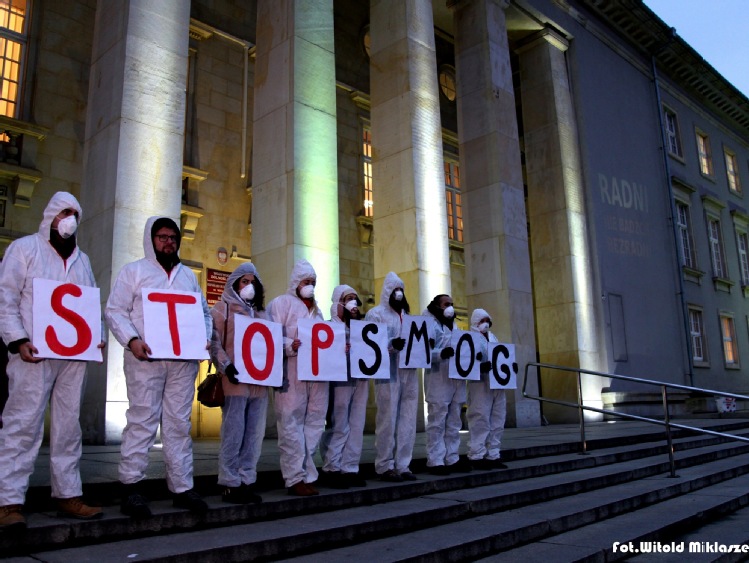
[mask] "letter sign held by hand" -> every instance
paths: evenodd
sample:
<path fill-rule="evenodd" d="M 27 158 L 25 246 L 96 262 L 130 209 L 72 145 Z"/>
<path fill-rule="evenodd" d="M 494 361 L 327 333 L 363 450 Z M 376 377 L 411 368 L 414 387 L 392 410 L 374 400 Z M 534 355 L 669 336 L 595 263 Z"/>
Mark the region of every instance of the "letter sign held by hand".
<path fill-rule="evenodd" d="M 33 324 L 32 344 L 39 350 L 38 357 L 43 358 L 102 361 L 101 349 L 97 347 L 101 338 L 101 316 L 100 293 L 98 288 L 36 278 L 33 282 L 32 316 Z"/>
<path fill-rule="evenodd" d="M 207 338 L 202 295 L 197 292 L 142 288 L 142 300 L 144 320 L 144 339 L 152 351 L 151 358 L 156 359 L 203 360 L 209 359 L 206 343 Z"/>
<path fill-rule="evenodd" d="M 491 361 L 493 366 L 490 372 L 490 389 L 513 389 L 517 388 L 517 383 L 518 365 L 515 360 L 515 344 L 494 343 L 489 345 Z"/>

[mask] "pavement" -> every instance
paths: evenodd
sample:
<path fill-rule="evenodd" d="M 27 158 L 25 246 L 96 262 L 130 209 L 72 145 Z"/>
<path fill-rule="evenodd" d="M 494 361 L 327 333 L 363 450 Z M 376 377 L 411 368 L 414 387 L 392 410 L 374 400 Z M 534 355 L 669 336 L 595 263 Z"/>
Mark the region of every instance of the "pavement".
<path fill-rule="evenodd" d="M 581 438 L 579 424 L 561 424 L 536 427 L 506 429 L 502 441 L 502 460 L 509 462 L 523 456 L 523 450 L 543 448 L 551 452 L 562 447 L 580 443 Z M 81 472 L 84 488 L 88 485 L 114 483 L 118 482 L 119 444 L 107 445 L 84 445 L 81 463 Z M 665 432 L 662 426 L 638 421 L 612 421 L 608 422 L 585 422 L 586 439 L 589 449 L 594 449 L 595 444 L 605 444 L 608 440 L 645 434 L 663 433 L 665 443 Z M 195 484 L 215 482 L 218 469 L 218 453 L 221 442 L 217 439 L 198 439 L 193 442 Z M 281 487 L 279 457 L 276 438 L 264 440 L 258 466 L 258 484 L 268 488 Z M 40 493 L 49 487 L 49 448 L 43 445 L 36 462 L 36 469 L 30 480 L 30 487 Z M 150 451 L 150 461 L 146 479 L 150 481 L 165 479 L 165 467 L 161 446 L 158 442 Z M 677 419 L 675 423 L 706 428 L 744 420 L 735 416 L 728 418 Z M 417 433 L 411 470 L 417 472 L 422 471 L 426 457 L 426 433 Z M 371 473 L 375 456 L 374 434 L 365 434 L 361 463 L 363 473 Z M 468 452 L 468 431 L 461 431 L 461 455 Z M 316 456 L 318 469 L 321 465 L 318 452 Z"/>

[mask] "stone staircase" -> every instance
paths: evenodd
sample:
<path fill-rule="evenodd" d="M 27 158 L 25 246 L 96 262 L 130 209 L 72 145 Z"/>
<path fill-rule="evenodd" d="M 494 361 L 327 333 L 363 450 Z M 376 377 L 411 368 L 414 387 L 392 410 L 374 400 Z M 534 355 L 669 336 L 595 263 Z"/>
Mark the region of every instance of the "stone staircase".
<path fill-rule="evenodd" d="M 671 478 L 663 431 L 654 426 L 635 434 L 589 441 L 589 454 L 580 456 L 576 442 L 523 447 L 502 452 L 510 468 L 439 477 L 421 473 L 417 482 L 393 484 L 370 480 L 367 487 L 342 491 L 322 488 L 318 497 L 292 498 L 279 489 L 264 491 L 262 505 L 239 506 L 224 504 L 217 495 L 206 498 L 212 509 L 202 518 L 174 508 L 166 498 L 152 502 L 153 518 L 136 522 L 120 515 L 116 504 L 105 508 L 105 518 L 90 523 L 57 518 L 51 509 L 30 514 L 26 534 L 0 535 L 0 557 L 11 557 L 21 561 L 107 562 L 112 561 L 186 561 L 215 562 L 263 560 L 316 561 L 492 561 L 567 561 L 652 560 L 653 554 L 633 551 L 658 548 L 658 561 L 739 561 L 749 559 L 749 553 L 727 554 L 710 552 L 713 544 L 749 544 L 749 453 L 749 443 L 677 431 L 674 443 L 678 477 Z M 726 421 L 711 429 L 749 435 L 749 421 Z M 688 553 L 691 542 L 708 550 L 704 553 Z M 277 482 L 278 476 L 265 476 L 265 482 Z M 114 485 L 107 485 L 111 499 Z"/>

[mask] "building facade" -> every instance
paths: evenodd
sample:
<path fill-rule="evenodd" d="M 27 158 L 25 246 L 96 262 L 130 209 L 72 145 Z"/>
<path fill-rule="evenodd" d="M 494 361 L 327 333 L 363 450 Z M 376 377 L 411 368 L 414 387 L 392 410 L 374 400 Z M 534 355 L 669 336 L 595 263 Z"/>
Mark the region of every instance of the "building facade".
<path fill-rule="evenodd" d="M 304 256 L 318 269 L 318 299 L 324 311 L 333 286 L 344 282 L 358 289 L 367 309 L 376 304 L 385 273 L 398 272 L 415 311 L 421 311 L 436 293 L 452 293 L 462 324 L 477 306 L 491 312 L 499 339 L 516 344 L 520 367 L 536 361 L 737 393 L 749 392 L 749 200 L 749 102 L 639 0 L 377 0 L 350 2 L 343 0 L 107 0 L 11 0 L 0 5 L 3 74 L 0 95 L 0 244 L 35 231 L 51 193 L 63 189 L 78 195 L 84 209 L 79 245 L 90 255 L 104 301 L 121 266 L 142 256 L 142 229 L 149 215 L 179 217 L 184 233 L 181 257 L 196 273 L 210 301 L 218 296 L 227 272 L 250 258 L 258 267 L 269 299 L 284 292 L 293 262 Z M 126 404 L 121 347 L 111 337 L 103 365 L 91 365 L 82 417 L 85 438 L 92 442 L 119 440 Z M 582 381 L 587 404 L 644 413 L 659 399 L 643 388 L 592 376 Z M 575 420 L 576 412 L 524 399 L 518 389 L 508 401 L 508 425 L 524 426 Z M 545 369 L 540 380 L 543 395 L 570 400 L 576 393 L 574 379 Z M 194 432 L 199 436 L 217 436 L 219 414 L 195 405 Z M 714 409 L 709 400 L 684 393 L 676 408 L 686 412 Z"/>

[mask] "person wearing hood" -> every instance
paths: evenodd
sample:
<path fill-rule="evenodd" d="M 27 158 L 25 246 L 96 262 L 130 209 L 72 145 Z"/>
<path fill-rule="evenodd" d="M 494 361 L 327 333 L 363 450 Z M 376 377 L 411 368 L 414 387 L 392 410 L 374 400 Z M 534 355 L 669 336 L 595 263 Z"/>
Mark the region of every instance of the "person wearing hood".
<path fill-rule="evenodd" d="M 26 526 L 22 510 L 26 492 L 43 437 L 46 405 L 50 403 L 50 458 L 51 492 L 62 515 L 85 519 L 101 517 L 101 508 L 88 506 L 81 501 L 82 487 L 79 467 L 82 450 L 82 434 L 79 419 L 81 399 L 85 380 L 86 362 L 39 358 L 32 339 L 33 279 L 38 278 L 95 287 L 95 279 L 88 257 L 78 249 L 75 233 L 82 214 L 81 205 L 71 193 L 56 192 L 45 207 L 38 232 L 15 240 L 8 246 L 0 267 L 0 337 L 8 344 L 9 356 L 7 368 L 9 395 L 3 414 L 3 428 L 0 432 L 0 528 Z M 104 347 L 104 333 L 102 329 L 100 348 Z"/>
<path fill-rule="evenodd" d="M 308 496 L 320 494 L 312 484 L 317 480 L 318 474 L 313 458 L 323 433 L 328 402 L 328 382 L 299 381 L 297 374 L 297 356 L 300 346 L 310 346 L 309 342 L 301 342 L 298 338 L 298 320 L 303 319 L 324 320 L 315 300 L 314 293 L 316 282 L 316 272 L 307 260 L 302 259 L 295 264 L 291 274 L 287 292 L 273 299 L 268 306 L 269 319 L 282 325 L 284 336 L 284 385 L 274 393 L 274 408 L 277 419 L 277 428 L 281 470 L 289 495 Z"/>
<path fill-rule="evenodd" d="M 411 312 L 404 290 L 404 282 L 393 272 L 389 272 L 384 280 L 379 304 L 366 313 L 366 320 L 386 324 L 388 332 L 391 376 L 389 380 L 375 379 L 375 398 L 377 406 L 375 438 L 376 457 L 375 462 L 375 470 L 381 480 L 393 482 L 416 479 L 409 467 L 412 458 L 415 441 L 418 397 L 418 379 L 416 369 L 398 367 L 398 356 L 405 346 L 405 340 L 400 337 L 403 315 Z"/>
<path fill-rule="evenodd" d="M 469 449 L 468 458 L 471 464 L 478 469 L 503 469 L 507 467 L 500 460 L 500 447 L 506 419 L 506 391 L 499 389 L 491 389 L 489 380 L 492 366 L 488 353 L 488 344 L 498 342 L 497 338 L 489 329 L 492 324 L 491 316 L 484 309 L 475 309 L 471 316 L 471 330 L 482 334 L 482 346 L 477 352 L 483 352 L 483 360 L 481 364 L 481 380 L 468 382 L 468 402 L 467 418 L 469 429 Z"/>
<path fill-rule="evenodd" d="M 425 377 L 425 397 L 427 404 L 427 467 L 430 474 L 445 475 L 453 471 L 470 469 L 464 464 L 459 464 L 459 454 L 462 405 L 466 402 L 466 382 L 449 378 L 449 363 L 455 352 L 451 344 L 455 313 L 452 298 L 444 293 L 434 297 L 423 314 L 430 319 L 430 335 L 433 335 L 434 345 L 432 349 L 431 366 Z"/>
<path fill-rule="evenodd" d="M 124 349 L 124 369 L 129 405 L 126 415 L 127 421 L 122 437 L 119 477 L 124 486 L 121 512 L 135 518 L 149 517 L 151 512 L 141 486 L 148 464 L 148 451 L 153 446 L 160 423 L 166 470 L 167 487 L 173 493 L 173 505 L 202 515 L 208 506 L 193 489 L 193 463 L 190 419 L 198 369 L 198 360 L 150 360 L 151 350 L 145 340 L 142 289 L 162 289 L 202 293 L 197 278 L 191 269 L 181 264 L 178 254 L 181 238 L 177 224 L 169 217 L 151 217 L 146 221 L 143 243 L 145 257 L 125 265 L 115 280 L 105 310 L 105 317 L 112 333 Z M 212 319 L 204 296 L 202 300 L 207 346 L 212 338 Z"/>
<path fill-rule="evenodd" d="M 359 475 L 359 464 L 361 456 L 369 386 L 369 381 L 365 379 L 351 379 L 350 374 L 350 359 L 347 357 L 348 373 L 348 380 L 344 382 L 334 382 L 329 385 L 333 404 L 331 419 L 333 427 L 324 434 L 321 446 L 324 461 L 322 474 L 325 478 L 324 482 L 334 488 L 342 488 L 366 486 L 366 481 Z M 331 322 L 345 322 L 347 339 L 347 355 L 350 349 L 350 323 L 352 319 L 358 320 L 362 318 L 362 303 L 354 289 L 347 285 L 340 285 L 335 287 L 332 294 Z"/>
<path fill-rule="evenodd" d="M 236 315 L 243 315 L 253 318 L 268 319 L 264 308 L 264 287 L 253 263 L 245 263 L 236 268 L 228 277 L 221 298 L 211 310 L 213 321 L 213 335 L 211 343 L 211 358 L 220 373 L 225 375 L 222 379 L 225 402 L 222 408 L 221 443 L 219 454 L 218 484 L 223 487 L 222 498 L 224 502 L 240 504 L 257 503 L 262 501 L 253 486 L 257 479 L 257 463 L 260 456 L 265 427 L 268 402 L 268 388 L 263 386 L 239 382 L 237 378 L 238 371 L 235 365 L 235 353 L 234 344 Z"/>

